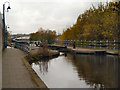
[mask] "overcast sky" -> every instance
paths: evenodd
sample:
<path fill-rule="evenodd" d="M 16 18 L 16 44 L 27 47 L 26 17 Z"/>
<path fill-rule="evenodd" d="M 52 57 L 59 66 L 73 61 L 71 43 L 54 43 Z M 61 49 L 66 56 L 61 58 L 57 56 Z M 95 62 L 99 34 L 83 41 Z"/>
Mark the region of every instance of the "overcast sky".
<path fill-rule="evenodd" d="M 63 29 L 67 29 L 66 28 L 71 26 L 72 25 L 76 22 L 78 16 L 85 11 L 85 10 L 90 8 L 92 4 L 96 6 L 97 6 L 99 2 L 103 2 L 105 3 L 107 1 L 112 1 L 110 0 L 7 0 L 8 1 L 10 2 L 11 10 L 8 12 L 6 12 L 6 23 L 10 28 L 7 30 L 12 31 L 12 35 L 14 33 L 28 33 L 35 32 L 41 27 L 45 29 L 49 29 L 56 30 L 57 33 L 62 33 Z M 6 0 L 1 0 L 0 1 L 0 6 L 2 6 L 2 5 Z M 2 12 L 2 7 L 0 7 L 0 11 Z M 6 2 L 6 8 L 8 4 Z"/>

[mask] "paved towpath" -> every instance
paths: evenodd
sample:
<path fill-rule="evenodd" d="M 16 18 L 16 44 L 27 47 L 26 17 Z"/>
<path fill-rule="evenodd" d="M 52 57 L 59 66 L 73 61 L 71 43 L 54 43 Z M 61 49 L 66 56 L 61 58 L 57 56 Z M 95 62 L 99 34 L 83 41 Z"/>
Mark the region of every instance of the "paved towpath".
<path fill-rule="evenodd" d="M 35 83 L 33 81 L 29 72 L 25 66 L 24 65 L 21 59 L 21 58 L 26 54 L 18 49 L 12 48 L 8 48 L 3 52 L 3 56 L 2 67 L 3 65 L 2 70 L 2 77 L 3 75 L 2 79 L 3 77 L 2 83 L 2 87 L 5 88 L 35 88 L 37 87 Z"/>

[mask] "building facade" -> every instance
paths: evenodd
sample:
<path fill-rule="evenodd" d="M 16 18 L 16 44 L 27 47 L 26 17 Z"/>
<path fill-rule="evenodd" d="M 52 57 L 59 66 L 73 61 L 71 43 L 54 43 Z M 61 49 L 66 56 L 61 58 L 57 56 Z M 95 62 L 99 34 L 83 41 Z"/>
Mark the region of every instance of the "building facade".
<path fill-rule="evenodd" d="M 0 51 L 1 51 L 3 47 L 3 42 L 2 44 L 3 40 L 2 42 L 2 36 L 3 24 L 1 12 L 0 13 Z"/>
<path fill-rule="evenodd" d="M 0 89 L 2 89 L 2 51 L 3 47 L 2 38 L 2 31 L 3 27 L 2 16 L 0 12 Z"/>

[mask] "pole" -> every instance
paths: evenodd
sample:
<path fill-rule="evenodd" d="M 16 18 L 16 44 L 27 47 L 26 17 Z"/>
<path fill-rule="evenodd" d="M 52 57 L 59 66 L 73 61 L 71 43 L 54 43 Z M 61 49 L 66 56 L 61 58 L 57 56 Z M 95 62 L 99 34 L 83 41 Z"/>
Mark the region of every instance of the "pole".
<path fill-rule="evenodd" d="M 6 47 L 5 36 L 5 4 L 3 4 L 3 51 Z"/>
<path fill-rule="evenodd" d="M 8 3 L 9 5 L 7 9 L 7 10 L 12 8 L 10 8 L 10 4 L 7 0 L 3 5 L 3 34 L 2 32 L 3 36 L 3 51 L 6 47 L 7 49 L 7 30 L 5 22 L 5 3 Z"/>

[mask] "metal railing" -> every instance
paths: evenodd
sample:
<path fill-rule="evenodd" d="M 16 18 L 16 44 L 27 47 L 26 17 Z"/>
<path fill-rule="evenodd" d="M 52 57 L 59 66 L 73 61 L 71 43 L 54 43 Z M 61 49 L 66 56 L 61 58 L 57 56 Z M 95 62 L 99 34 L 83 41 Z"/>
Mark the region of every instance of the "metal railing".
<path fill-rule="evenodd" d="M 80 40 L 58 40 L 60 41 L 55 41 L 55 44 L 58 45 L 71 46 L 73 46 L 73 42 L 74 43 L 76 47 L 87 48 L 92 48 L 105 49 L 111 49 L 115 50 L 120 49 L 120 41 L 112 40 L 114 41 L 107 41 L 109 40 L 103 41 L 94 41 Z"/>
<path fill-rule="evenodd" d="M 27 53 L 31 52 L 30 51 L 29 43 L 25 42 L 15 42 L 15 47 L 20 49 L 21 50 Z"/>
<path fill-rule="evenodd" d="M 120 50 L 120 41 L 112 40 L 114 41 L 107 41 L 109 40 L 103 41 L 94 41 L 80 40 L 60 40 L 58 41 L 59 40 L 53 42 L 55 43 L 52 44 L 56 45 L 67 46 L 72 46 L 72 48 L 74 43 L 75 45 L 75 47 L 86 48 L 101 49 L 109 49 L 116 50 Z M 30 46 L 39 46 L 41 43 L 41 41 L 32 41 L 30 42 L 15 42 L 15 46 L 20 49 L 27 53 L 31 52 L 30 51 Z"/>

